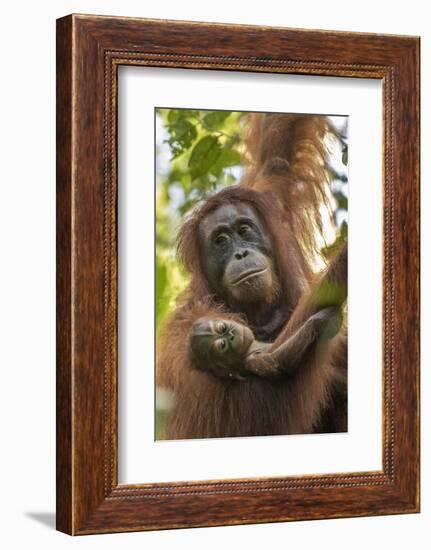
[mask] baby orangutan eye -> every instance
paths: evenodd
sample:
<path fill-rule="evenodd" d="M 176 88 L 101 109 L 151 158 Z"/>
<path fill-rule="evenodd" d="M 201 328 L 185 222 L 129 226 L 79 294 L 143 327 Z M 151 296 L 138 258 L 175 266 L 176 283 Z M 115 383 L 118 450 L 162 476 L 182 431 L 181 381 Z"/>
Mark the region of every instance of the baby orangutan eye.
<path fill-rule="evenodd" d="M 217 352 L 222 353 L 226 350 L 227 346 L 226 341 L 223 339 L 217 339 L 214 344 L 214 347 Z"/>
<path fill-rule="evenodd" d="M 225 323 L 223 322 L 217 322 L 216 325 L 216 330 L 219 334 L 223 334 L 226 330 L 227 328 Z"/>

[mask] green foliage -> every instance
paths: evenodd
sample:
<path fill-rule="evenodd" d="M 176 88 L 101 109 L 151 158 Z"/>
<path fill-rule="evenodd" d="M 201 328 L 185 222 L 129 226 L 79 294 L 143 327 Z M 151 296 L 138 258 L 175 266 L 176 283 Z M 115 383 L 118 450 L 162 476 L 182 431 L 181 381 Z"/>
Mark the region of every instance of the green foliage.
<path fill-rule="evenodd" d="M 188 121 L 180 119 L 177 122 L 170 124 L 169 129 L 170 136 L 167 141 L 171 148 L 173 158 L 180 156 L 185 151 L 186 151 L 197 137 L 197 132 L 195 126 Z"/>
<path fill-rule="evenodd" d="M 337 252 L 341 247 L 343 243 L 347 241 L 348 231 L 348 226 L 347 221 L 343 220 L 338 228 L 336 237 L 333 243 L 323 247 L 321 250 L 322 255 L 328 260 L 334 257 Z"/>
<path fill-rule="evenodd" d="M 338 208 L 347 211 L 347 207 L 348 203 L 346 195 L 343 193 L 339 191 L 334 191 L 333 195 L 337 202 Z"/>
<path fill-rule="evenodd" d="M 216 136 L 210 135 L 206 135 L 197 142 L 193 148 L 188 162 L 188 166 L 190 170 L 192 179 L 193 181 L 200 176 L 204 176 L 212 167 L 219 158 L 221 151 L 221 147 Z"/>
<path fill-rule="evenodd" d="M 157 190 L 156 205 L 156 268 L 155 272 L 156 280 L 156 325 L 157 333 L 161 323 L 168 313 L 176 298 L 186 286 L 188 280 L 186 275 L 182 270 L 175 258 L 174 233 L 174 229 L 172 226 L 172 217 L 167 206 L 168 204 L 168 196 L 166 190 L 162 188 Z"/>
<path fill-rule="evenodd" d="M 347 240 L 347 220 L 346 222 L 348 207 L 347 188 L 348 182 L 348 178 L 346 174 L 333 170 L 334 185 L 333 186 L 333 196 L 336 202 L 336 208 L 334 213 L 335 221 L 338 231 L 337 240 L 342 242 Z M 347 125 L 347 119 L 346 117 L 343 127 L 335 132 L 341 151 L 341 162 L 346 168 L 348 164 L 348 148 Z M 337 222 L 337 218 L 342 220 L 341 222 Z"/>
<path fill-rule="evenodd" d="M 241 174 L 241 149 L 243 126 L 243 113 L 227 111 L 202 111 L 186 109 L 156 109 L 159 122 L 157 140 L 157 157 L 164 163 L 157 168 L 156 227 L 156 317 L 157 331 L 181 292 L 187 285 L 187 276 L 175 260 L 175 248 L 174 237 L 181 221 L 194 205 L 216 190 L 236 182 Z"/>
<path fill-rule="evenodd" d="M 203 117 L 203 123 L 206 128 L 212 129 L 219 128 L 232 113 L 228 111 L 208 111 Z"/>
<path fill-rule="evenodd" d="M 330 307 L 336 305 L 342 305 L 345 300 L 347 294 L 347 290 L 345 286 L 339 284 L 335 284 L 331 282 L 327 282 L 319 287 L 317 292 L 314 297 L 314 302 L 319 309 Z"/>
<path fill-rule="evenodd" d="M 167 180 L 161 184 L 167 186 L 177 183 L 183 187 L 184 195 L 184 202 L 192 203 L 204 198 L 205 194 L 219 187 L 232 183 L 232 174 L 231 167 L 240 166 L 240 150 L 243 113 L 226 111 L 201 111 L 185 109 L 158 109 L 157 114 L 162 120 L 166 135 L 162 140 L 170 147 L 170 173 Z"/>

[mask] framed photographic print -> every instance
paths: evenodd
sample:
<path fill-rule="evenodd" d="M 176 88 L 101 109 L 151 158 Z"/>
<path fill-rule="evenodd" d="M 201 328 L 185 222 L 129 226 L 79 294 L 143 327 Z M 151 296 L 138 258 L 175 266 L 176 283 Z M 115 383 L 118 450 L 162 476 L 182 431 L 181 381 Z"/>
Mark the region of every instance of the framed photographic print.
<path fill-rule="evenodd" d="M 57 20 L 57 529 L 70 534 L 81 534 L 419 512 L 419 38 L 413 37 L 76 15 Z"/>

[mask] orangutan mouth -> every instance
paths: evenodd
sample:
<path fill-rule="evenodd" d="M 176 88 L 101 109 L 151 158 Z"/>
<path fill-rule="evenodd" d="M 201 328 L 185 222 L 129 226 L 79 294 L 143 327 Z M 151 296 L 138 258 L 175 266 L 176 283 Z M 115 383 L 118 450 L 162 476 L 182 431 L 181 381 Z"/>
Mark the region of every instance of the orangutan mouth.
<path fill-rule="evenodd" d="M 253 278 L 262 274 L 268 270 L 268 268 L 263 268 L 265 269 L 261 269 L 255 270 L 257 269 L 250 270 L 240 276 L 239 278 L 232 282 L 232 286 L 236 286 L 245 282 Z"/>

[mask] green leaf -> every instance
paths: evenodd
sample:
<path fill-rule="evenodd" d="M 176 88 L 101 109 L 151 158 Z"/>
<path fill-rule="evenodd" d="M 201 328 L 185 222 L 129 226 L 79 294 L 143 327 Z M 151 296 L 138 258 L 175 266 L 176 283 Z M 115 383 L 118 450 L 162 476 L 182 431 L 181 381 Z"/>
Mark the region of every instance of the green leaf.
<path fill-rule="evenodd" d="M 195 110 L 187 109 L 170 109 L 167 118 L 168 123 L 171 124 L 176 122 L 182 119 L 192 118 L 198 116 L 199 111 Z"/>
<path fill-rule="evenodd" d="M 168 306 L 169 298 L 168 291 L 168 287 L 167 266 L 162 262 L 160 258 L 156 258 L 156 323 L 158 327 L 165 314 Z"/>
<path fill-rule="evenodd" d="M 227 174 L 225 180 L 227 186 L 229 186 L 235 184 L 237 180 L 236 179 L 232 174 Z"/>
<path fill-rule="evenodd" d="M 348 208 L 348 202 L 347 197 L 341 192 L 337 191 L 333 193 L 335 199 L 337 200 L 338 206 L 341 209 L 347 210 Z"/>
<path fill-rule="evenodd" d="M 197 136 L 197 131 L 194 125 L 187 120 L 181 119 L 169 125 L 168 130 L 170 136 L 168 140 L 174 159 L 180 155 L 190 147 Z"/>
<path fill-rule="evenodd" d="M 210 167 L 217 161 L 221 153 L 221 149 L 216 137 L 208 135 L 199 140 L 195 145 L 191 153 L 188 165 L 191 171 L 192 178 L 194 179 L 208 172 Z"/>
<path fill-rule="evenodd" d="M 348 163 L 348 146 L 346 145 L 343 146 L 342 155 L 342 161 L 344 165 L 347 165 Z"/>
<path fill-rule="evenodd" d="M 331 282 L 323 282 L 318 288 L 316 293 L 312 297 L 313 303 L 320 308 L 319 309 L 336 305 L 342 305 L 346 297 L 347 293 L 347 289 L 345 284 L 338 284 Z"/>
<path fill-rule="evenodd" d="M 348 224 L 345 222 L 347 221 L 343 221 L 340 228 L 340 234 L 343 239 L 346 240 L 348 236 Z"/>
<path fill-rule="evenodd" d="M 219 128 L 230 115 L 232 111 L 212 111 L 207 113 L 203 118 L 204 125 L 213 129 Z"/>
<path fill-rule="evenodd" d="M 179 115 L 179 111 L 177 110 L 172 109 L 170 110 L 169 110 L 167 118 L 168 123 L 171 124 L 175 122 L 180 118 Z"/>
<path fill-rule="evenodd" d="M 168 180 L 169 184 L 173 184 L 172 183 L 181 181 L 183 175 L 181 171 L 177 169 L 173 169 L 170 173 L 168 177 Z"/>
<path fill-rule="evenodd" d="M 337 252 L 340 248 L 344 242 L 343 236 L 339 235 L 338 235 L 336 239 L 333 243 L 328 246 L 321 249 L 321 252 L 326 259 L 328 260 L 332 258 Z"/>
<path fill-rule="evenodd" d="M 187 191 L 190 189 L 191 183 L 191 176 L 189 172 L 185 172 L 181 177 L 181 183 L 184 190 Z"/>
<path fill-rule="evenodd" d="M 225 147 L 221 150 L 220 155 L 217 160 L 213 165 L 210 170 L 211 173 L 217 177 L 219 177 L 224 169 L 233 166 L 239 165 L 241 158 L 239 153 L 233 149 Z"/>

